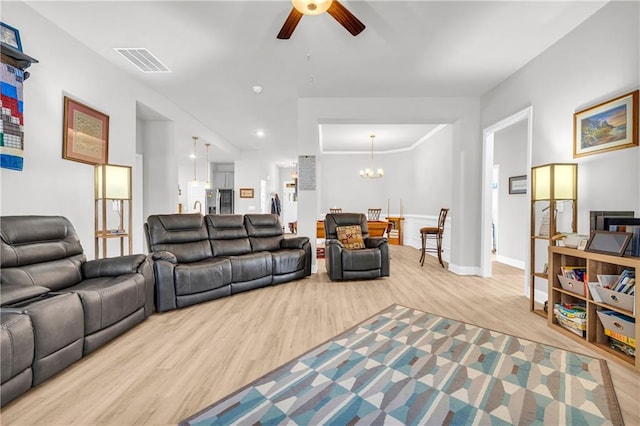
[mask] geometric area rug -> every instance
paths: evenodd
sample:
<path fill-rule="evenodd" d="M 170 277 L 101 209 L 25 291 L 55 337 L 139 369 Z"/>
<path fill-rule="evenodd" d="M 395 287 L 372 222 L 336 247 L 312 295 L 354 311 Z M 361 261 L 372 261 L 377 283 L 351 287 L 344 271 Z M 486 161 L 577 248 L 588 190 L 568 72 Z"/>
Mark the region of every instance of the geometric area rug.
<path fill-rule="evenodd" d="M 507 425 L 511 424 L 578 425 L 624 424 L 605 361 L 398 305 L 392 305 L 374 316 L 258 379 L 180 423 L 184 425 L 326 425 L 433 425 Z"/>

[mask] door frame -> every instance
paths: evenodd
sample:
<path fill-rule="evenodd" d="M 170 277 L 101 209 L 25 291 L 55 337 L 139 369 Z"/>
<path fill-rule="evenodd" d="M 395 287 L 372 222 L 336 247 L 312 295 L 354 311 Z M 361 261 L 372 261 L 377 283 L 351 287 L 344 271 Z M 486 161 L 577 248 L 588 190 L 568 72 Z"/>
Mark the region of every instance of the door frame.
<path fill-rule="evenodd" d="M 491 230 L 492 208 L 492 177 L 494 157 L 494 137 L 495 133 L 521 121 L 527 120 L 527 142 L 526 151 L 527 183 L 527 200 L 530 205 L 531 193 L 530 187 L 531 183 L 530 173 L 532 161 L 533 105 L 528 107 L 502 120 L 487 127 L 483 131 L 483 152 L 482 175 L 482 191 L 480 252 L 481 256 L 480 273 L 481 277 L 491 277 Z M 530 267 L 529 262 L 525 261 L 525 275 L 524 292 L 528 288 L 530 279 L 529 274 Z M 525 259 L 530 259 L 530 244 L 526 244 Z M 530 223 L 531 210 L 527 208 L 527 223 Z M 526 239 L 530 237 L 530 230 L 525 228 Z"/>

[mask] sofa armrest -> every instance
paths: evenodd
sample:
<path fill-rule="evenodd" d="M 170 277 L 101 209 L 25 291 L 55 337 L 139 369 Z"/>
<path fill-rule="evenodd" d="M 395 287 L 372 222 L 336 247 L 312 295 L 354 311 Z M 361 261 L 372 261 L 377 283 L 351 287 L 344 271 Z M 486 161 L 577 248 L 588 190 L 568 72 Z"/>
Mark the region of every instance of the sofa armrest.
<path fill-rule="evenodd" d="M 336 239 L 325 239 L 325 265 L 330 279 L 335 280 L 343 280 L 343 275 L 342 254 L 344 247 L 340 241 Z"/>
<path fill-rule="evenodd" d="M 156 261 L 161 260 L 169 262 L 175 265 L 176 264 L 178 263 L 177 258 L 174 254 L 168 251 L 155 251 L 150 254 L 151 260 Z"/>
<path fill-rule="evenodd" d="M 105 276 L 118 276 L 118 275 L 135 273 L 139 272 L 138 269 L 144 262 L 146 260 L 146 256 L 142 254 L 138 254 L 136 255 L 118 256 L 118 257 L 99 259 L 88 261 L 82 264 L 82 271 L 84 279 L 95 278 Z"/>
<path fill-rule="evenodd" d="M 26 285 L 4 284 L 0 286 L 0 305 L 5 306 L 22 301 L 48 293 L 49 289 L 45 287 L 32 285 Z"/>
<path fill-rule="evenodd" d="M 369 237 L 364 240 L 366 248 L 378 248 L 385 244 L 388 244 L 388 241 L 386 237 Z"/>
<path fill-rule="evenodd" d="M 282 239 L 280 244 L 281 248 L 286 249 L 303 249 L 305 244 L 309 242 L 309 237 L 299 236 L 301 237 L 286 238 Z"/>

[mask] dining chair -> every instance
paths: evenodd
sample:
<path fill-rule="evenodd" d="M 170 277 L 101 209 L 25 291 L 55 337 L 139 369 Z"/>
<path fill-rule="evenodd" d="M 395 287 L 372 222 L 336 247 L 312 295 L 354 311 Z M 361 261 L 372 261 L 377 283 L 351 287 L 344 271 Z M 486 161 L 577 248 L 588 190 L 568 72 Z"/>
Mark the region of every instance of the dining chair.
<path fill-rule="evenodd" d="M 380 217 L 381 209 L 379 208 L 369 208 L 368 210 L 367 219 L 371 221 L 378 221 Z"/>
<path fill-rule="evenodd" d="M 420 260 L 421 266 L 423 266 L 426 252 L 436 252 L 438 257 L 439 262 L 444 268 L 444 264 L 442 258 L 442 242 L 446 218 L 449 210 L 448 208 L 442 208 L 439 215 L 438 222 L 436 227 L 423 227 L 420 229 L 421 243 L 421 255 Z M 436 248 L 427 248 L 426 245 L 427 239 L 436 239 Z"/>
<path fill-rule="evenodd" d="M 338 213 L 342 213 L 342 209 L 340 208 L 330 208 L 330 212 L 331 214 Z"/>

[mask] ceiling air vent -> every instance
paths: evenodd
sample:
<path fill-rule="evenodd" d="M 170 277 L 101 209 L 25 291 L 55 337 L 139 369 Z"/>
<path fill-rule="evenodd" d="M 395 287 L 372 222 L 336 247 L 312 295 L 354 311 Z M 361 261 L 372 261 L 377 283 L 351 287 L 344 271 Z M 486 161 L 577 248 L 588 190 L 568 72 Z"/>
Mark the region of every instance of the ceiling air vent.
<path fill-rule="evenodd" d="M 171 72 L 168 68 L 146 48 L 113 48 L 117 52 L 143 72 L 148 73 L 156 73 Z"/>

